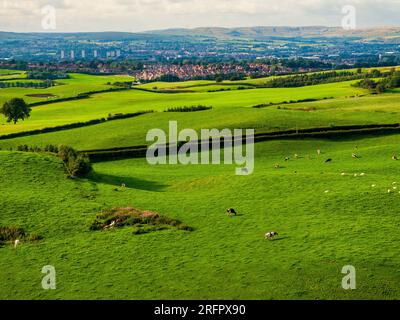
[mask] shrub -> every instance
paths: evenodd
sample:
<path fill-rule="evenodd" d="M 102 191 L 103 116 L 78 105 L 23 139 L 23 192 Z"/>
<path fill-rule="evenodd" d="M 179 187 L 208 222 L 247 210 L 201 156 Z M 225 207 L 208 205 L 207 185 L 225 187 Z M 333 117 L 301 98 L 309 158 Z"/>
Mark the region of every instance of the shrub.
<path fill-rule="evenodd" d="M 42 239 L 42 237 L 38 235 L 32 234 L 26 234 L 24 230 L 22 228 L 16 227 L 10 227 L 0 226 L 0 243 L 4 243 L 8 241 L 20 240 L 29 241 L 37 241 Z"/>
<path fill-rule="evenodd" d="M 29 151 L 29 147 L 26 145 L 21 145 L 17 146 L 17 151 L 23 152 L 27 152 Z"/>
<path fill-rule="evenodd" d="M 58 149 L 58 156 L 64 163 L 68 176 L 72 178 L 77 177 L 83 177 L 92 171 L 92 167 L 90 163 L 89 158 L 85 155 L 77 153 L 72 147 L 61 145 Z"/>
<path fill-rule="evenodd" d="M 141 234 L 173 227 L 177 228 L 178 230 L 193 231 L 193 228 L 190 227 L 178 220 L 167 217 L 151 211 L 143 211 L 130 207 L 124 208 L 114 208 L 106 210 L 99 214 L 90 226 L 91 231 L 108 229 L 112 223 L 114 227 L 134 226 L 135 228 L 133 232 L 135 234 Z"/>
<path fill-rule="evenodd" d="M 196 106 L 189 106 L 177 107 L 169 108 L 164 112 L 192 112 L 208 110 L 212 109 L 212 107 L 200 105 Z"/>
<path fill-rule="evenodd" d="M 44 149 L 45 152 L 48 152 L 58 154 L 58 147 L 54 145 L 48 144 L 50 145 L 46 145 Z"/>

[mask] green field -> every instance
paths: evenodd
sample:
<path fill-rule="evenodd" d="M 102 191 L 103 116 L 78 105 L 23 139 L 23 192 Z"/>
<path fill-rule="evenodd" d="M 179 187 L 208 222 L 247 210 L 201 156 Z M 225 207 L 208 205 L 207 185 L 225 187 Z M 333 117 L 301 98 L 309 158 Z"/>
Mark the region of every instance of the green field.
<path fill-rule="evenodd" d="M 113 86 L 107 85 L 108 82 L 113 83 L 119 81 L 132 81 L 132 78 L 127 76 L 94 76 L 82 74 L 70 74 L 70 78 L 55 81 L 60 85 L 45 89 L 23 88 L 8 88 L 0 89 L 0 103 L 1 105 L 6 101 L 18 96 L 22 98 L 29 103 L 45 101 L 55 99 L 59 99 L 77 96 L 77 94 L 94 91 L 99 91 L 111 88 Z M 35 97 L 31 97 L 28 95 L 49 95 L 49 97 L 39 98 Z M 19 79 L 15 81 L 20 81 Z"/>
<path fill-rule="evenodd" d="M 169 120 L 177 120 L 179 129 L 228 128 L 254 128 L 257 133 L 299 128 L 312 128 L 345 125 L 385 124 L 400 123 L 399 89 L 378 96 L 352 86 L 352 81 L 297 88 L 236 90 L 240 85 L 233 83 L 230 91 L 206 92 L 203 82 L 180 83 L 173 86 L 195 91 L 184 93 L 166 93 L 132 90 L 95 94 L 87 99 L 59 102 L 33 107 L 31 118 L 15 125 L 7 124 L 2 116 L 0 121 L 0 226 L 16 226 L 44 238 L 38 242 L 24 242 L 16 249 L 9 242 L 0 247 L 0 299 L 325 299 L 400 299 L 399 243 L 398 239 L 400 195 L 399 162 L 391 160 L 394 154 L 400 155 L 400 134 L 350 136 L 339 138 L 285 139 L 255 143 L 255 172 L 248 176 L 235 176 L 236 165 L 149 165 L 145 159 L 130 159 L 95 163 L 93 172 L 86 178 L 68 179 L 59 158 L 43 153 L 24 153 L 15 151 L 18 145 L 40 146 L 66 144 L 81 150 L 122 147 L 145 144 L 147 131 L 154 128 L 167 129 Z M 153 211 L 181 221 L 195 230 L 190 232 L 173 228 L 134 236 L 132 226 L 105 231 L 90 231 L 90 225 L 101 211 L 115 207 L 131 207 Z M 61 97 L 71 97 L 81 93 L 111 88 L 107 84 L 127 77 L 94 76 L 73 74 L 59 86 L 42 91 Z M 114 113 L 130 113 L 145 110 L 157 111 L 129 119 L 117 120 L 80 128 L 2 140 L 2 135 L 102 118 Z M 341 268 L 352 264 L 357 270 L 357 290 L 343 290 Z M 42 268 L 52 264 L 57 270 L 57 290 L 42 290 Z M 214 107 L 206 111 L 179 113 L 162 112 L 169 107 L 191 106 L 200 104 Z M 0 90 L 0 101 L 42 90 L 13 88 Z M 280 232 L 275 241 L 265 241 L 264 234 L 269 231 Z M 227 217 L 226 208 L 236 208 L 239 216 Z M 158 83 L 145 86 L 170 89 L 172 84 Z M 317 99 L 311 102 L 283 104 L 283 101 Z M 275 104 L 257 109 L 252 106 L 271 103 Z"/>

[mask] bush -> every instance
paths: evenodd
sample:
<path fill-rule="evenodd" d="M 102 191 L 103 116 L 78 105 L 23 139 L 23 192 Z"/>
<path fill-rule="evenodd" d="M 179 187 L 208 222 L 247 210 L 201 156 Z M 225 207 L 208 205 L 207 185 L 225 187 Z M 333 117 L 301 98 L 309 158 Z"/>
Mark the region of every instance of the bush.
<path fill-rule="evenodd" d="M 82 155 L 80 154 L 79 156 L 73 157 L 68 158 L 67 162 L 65 162 L 66 169 L 69 176 L 70 177 L 83 177 L 85 176 L 92 171 L 92 167 L 88 158 L 86 155 Z"/>
<path fill-rule="evenodd" d="M 17 151 L 23 152 L 27 152 L 29 151 L 29 147 L 26 145 L 21 145 L 17 146 Z"/>
<path fill-rule="evenodd" d="M 189 106 L 177 107 L 169 108 L 164 112 L 192 112 L 208 110 L 212 109 L 212 107 L 200 105 L 196 106 Z"/>
<path fill-rule="evenodd" d="M 86 155 L 80 154 L 75 150 L 71 147 L 63 145 L 60 145 L 58 149 L 58 156 L 64 163 L 68 176 L 72 178 L 77 177 L 83 177 L 92 171 L 92 167 L 90 163 L 89 159 Z"/>
<path fill-rule="evenodd" d="M 34 241 L 41 240 L 42 238 L 41 236 L 33 234 L 26 234 L 24 230 L 22 228 L 16 227 L 10 227 L 0 226 L 0 243 L 4 243 L 4 242 L 17 240 Z"/>
<path fill-rule="evenodd" d="M 44 149 L 45 152 L 55 153 L 58 154 L 58 147 L 53 145 L 46 145 Z"/>
<path fill-rule="evenodd" d="M 177 228 L 178 230 L 193 231 L 193 228 L 190 227 L 178 220 L 163 216 L 155 212 L 147 211 L 143 211 L 130 207 L 124 208 L 115 208 L 104 211 L 97 216 L 95 221 L 89 226 L 91 231 L 108 229 L 112 223 L 114 227 L 134 226 L 135 228 L 133 232 L 135 234 L 141 234 L 173 227 Z"/>

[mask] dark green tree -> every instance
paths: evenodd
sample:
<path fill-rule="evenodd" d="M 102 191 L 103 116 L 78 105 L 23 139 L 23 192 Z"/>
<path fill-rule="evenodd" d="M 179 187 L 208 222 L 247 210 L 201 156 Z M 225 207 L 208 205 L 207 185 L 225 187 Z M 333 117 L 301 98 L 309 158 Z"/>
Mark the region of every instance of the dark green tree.
<path fill-rule="evenodd" d="M 27 105 L 23 99 L 19 98 L 15 98 L 11 100 L 4 103 L 2 110 L 1 108 L 1 113 L 5 115 L 7 118 L 7 122 L 12 122 L 15 124 L 20 120 L 25 120 L 25 118 L 29 118 L 31 110 L 31 108 Z"/>

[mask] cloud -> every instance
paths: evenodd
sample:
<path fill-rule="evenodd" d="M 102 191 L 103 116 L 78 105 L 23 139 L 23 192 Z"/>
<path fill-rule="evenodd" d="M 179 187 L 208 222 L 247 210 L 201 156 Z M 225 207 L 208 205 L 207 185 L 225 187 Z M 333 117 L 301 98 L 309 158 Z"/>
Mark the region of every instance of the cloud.
<path fill-rule="evenodd" d="M 139 31 L 143 30 L 180 27 L 221 26 L 290 25 L 339 25 L 342 18 L 341 8 L 345 5 L 352 5 L 356 7 L 359 26 L 397 25 L 400 12 L 400 0 L 263 0 L 104 0 L 96 2 L 92 0 L 0 0 L 0 30 L 15 31 L 40 31 L 41 8 L 47 4 L 56 7 L 58 31 Z"/>

